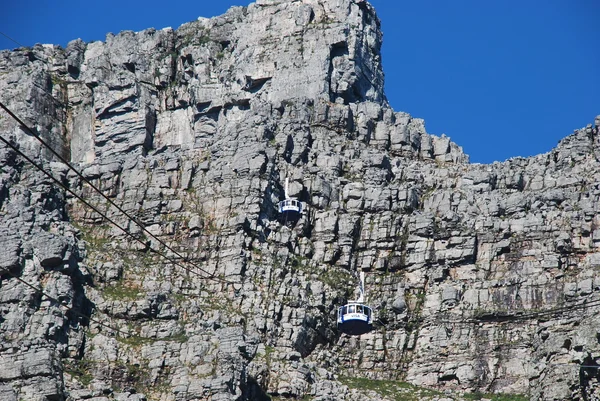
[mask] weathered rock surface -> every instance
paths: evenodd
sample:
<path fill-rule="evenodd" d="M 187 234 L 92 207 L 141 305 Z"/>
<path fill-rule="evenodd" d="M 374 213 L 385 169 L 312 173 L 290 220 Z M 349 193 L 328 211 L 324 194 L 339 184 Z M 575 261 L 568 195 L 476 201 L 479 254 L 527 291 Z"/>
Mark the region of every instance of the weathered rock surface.
<path fill-rule="evenodd" d="M 547 154 L 486 165 L 470 164 L 460 148 L 447 137 L 427 134 L 422 120 L 392 110 L 385 100 L 379 48 L 383 37 L 373 8 L 363 0 L 258 1 L 246 8 L 234 7 L 221 17 L 197 20 L 179 28 L 110 35 L 105 42 L 71 42 L 66 49 L 47 45 L 0 53 L 0 100 L 82 174 L 69 169 L 5 113 L 0 114 L 0 134 L 73 192 L 68 192 L 3 143 L 0 152 L 0 400 L 247 400 L 292 399 L 337 400 L 394 399 L 389 392 L 366 389 L 377 380 L 399 380 L 448 392 L 448 397 L 460 400 L 462 392 L 515 393 L 542 400 L 600 400 L 600 212 L 600 119 L 567 137 Z M 358 271 L 366 271 L 367 298 L 378 318 L 375 330 L 360 337 L 347 337 L 336 330 L 336 308 L 354 296 Z M 282 221 L 276 210 L 287 178 L 289 193 L 305 203 L 306 210 L 297 222 Z M 393 387 L 418 399 L 448 399 L 444 393 Z M 73 194 L 94 206 L 92 210 Z"/>

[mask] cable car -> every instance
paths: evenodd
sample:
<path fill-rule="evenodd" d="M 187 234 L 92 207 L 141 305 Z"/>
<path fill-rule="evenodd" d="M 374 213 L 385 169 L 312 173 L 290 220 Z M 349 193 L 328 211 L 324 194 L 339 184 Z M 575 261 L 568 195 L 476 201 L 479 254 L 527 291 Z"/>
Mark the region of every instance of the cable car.
<path fill-rule="evenodd" d="M 360 280 L 358 288 L 360 294 L 358 300 L 352 301 L 338 308 L 337 319 L 337 325 L 339 330 L 344 333 L 351 335 L 361 335 L 370 332 L 373 326 L 373 313 L 371 308 L 363 303 L 364 299 L 364 271 L 360 271 Z"/>
<path fill-rule="evenodd" d="M 338 328 L 341 332 L 352 335 L 362 335 L 372 330 L 373 314 L 371 308 L 361 303 L 352 302 L 338 308 L 338 316 L 337 320 Z"/>
<path fill-rule="evenodd" d="M 283 216 L 285 221 L 291 220 L 295 220 L 299 219 L 301 215 L 303 210 L 303 203 L 295 198 L 290 198 L 288 195 L 288 180 L 286 177 L 284 192 L 285 190 L 285 199 L 279 202 L 278 207 L 279 213 Z"/>
<path fill-rule="evenodd" d="M 302 212 L 302 202 L 299 201 L 293 198 L 289 198 L 279 202 L 279 213 L 296 213 L 301 214 Z"/>

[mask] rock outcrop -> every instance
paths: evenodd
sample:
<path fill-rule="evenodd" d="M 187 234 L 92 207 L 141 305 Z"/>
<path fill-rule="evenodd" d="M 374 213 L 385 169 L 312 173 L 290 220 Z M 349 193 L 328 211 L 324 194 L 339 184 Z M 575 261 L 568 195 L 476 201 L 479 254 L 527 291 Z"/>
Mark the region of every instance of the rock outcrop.
<path fill-rule="evenodd" d="M 395 387 L 395 392 L 420 399 L 460 398 L 462 392 L 513 393 L 541 400 L 600 400 L 600 135 L 600 119 L 567 137 L 547 154 L 486 165 L 470 164 L 462 149 L 446 137 L 427 134 L 422 120 L 392 110 L 384 97 L 380 50 L 382 35 L 374 8 L 364 0 L 259 0 L 246 8 L 234 7 L 221 17 L 195 20 L 176 29 L 123 32 L 100 42 L 73 41 L 64 49 L 49 44 L 0 52 L 0 101 L 24 121 L 29 131 L 4 112 L 0 116 L 0 134 L 9 144 L 0 145 L 0 396 L 4 400 L 248 400 L 293 399 L 334 400 L 396 399 L 390 388 L 378 393 L 366 384 L 400 380 L 439 391 Z M 359 271 L 365 271 L 367 298 L 377 317 L 374 331 L 359 337 L 343 336 L 336 328 L 336 308 L 353 297 Z M 290 194 L 306 204 L 299 221 L 283 221 L 276 210 L 288 178 Z M 40 144 L 41 137 L 57 154 Z"/>

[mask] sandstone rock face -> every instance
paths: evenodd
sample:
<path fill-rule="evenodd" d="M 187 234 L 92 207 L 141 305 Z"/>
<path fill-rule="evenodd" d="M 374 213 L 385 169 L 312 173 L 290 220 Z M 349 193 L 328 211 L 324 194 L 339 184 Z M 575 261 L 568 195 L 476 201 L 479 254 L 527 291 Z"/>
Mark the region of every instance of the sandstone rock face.
<path fill-rule="evenodd" d="M 391 110 L 384 97 L 380 52 L 382 36 L 375 10 L 363 0 L 260 0 L 246 8 L 234 7 L 221 17 L 197 20 L 174 30 L 123 32 L 96 43 L 71 42 L 66 49 L 46 45 L 0 53 L 0 100 L 34 130 L 29 133 L 5 113 L 0 114 L 0 135 L 15 147 L 0 145 L 0 398 L 8 400 L 266 400 L 270 399 L 371 400 L 396 398 L 352 385 L 348 378 L 397 380 L 445 391 L 458 400 L 462 391 L 523 394 L 538 400 L 600 399 L 600 302 L 600 119 L 567 137 L 547 154 L 487 165 L 469 164 L 468 157 L 449 138 L 427 134 L 422 120 Z M 344 336 L 336 328 L 336 308 L 354 297 L 359 271 L 366 271 L 366 296 L 377 317 L 374 331 L 359 337 Z M 289 193 L 306 204 L 299 221 L 285 221 L 277 212 L 287 178 Z M 35 138 L 43 138 L 82 175 L 70 169 Z M 443 393 L 421 392 L 421 399 L 444 399 Z M 30 164 L 19 152 L 26 154 L 57 181 Z"/>

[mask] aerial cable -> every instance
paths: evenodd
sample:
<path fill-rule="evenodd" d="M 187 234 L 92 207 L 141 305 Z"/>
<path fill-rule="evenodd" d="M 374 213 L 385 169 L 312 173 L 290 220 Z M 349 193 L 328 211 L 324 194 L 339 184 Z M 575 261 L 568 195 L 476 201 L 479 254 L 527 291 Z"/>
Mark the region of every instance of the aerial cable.
<path fill-rule="evenodd" d="M 56 103 L 61 106 L 65 106 L 65 104 L 56 98 L 44 88 L 38 85 L 37 83 L 33 82 L 33 86 L 34 86 L 43 92 L 49 95 L 52 100 Z M 1 31 L 0 30 L 0 35 L 1 35 L 13 42 L 22 48 L 27 48 L 27 47 Z M 48 71 L 49 75 L 54 79 L 52 72 Z M 48 62 L 47 60 L 39 59 L 40 60 L 47 64 Z"/>
<path fill-rule="evenodd" d="M 572 305 L 533 312 L 519 316 L 515 316 L 515 320 L 529 320 L 547 315 L 551 315 L 565 313 L 569 312 L 574 310 L 585 309 L 589 307 L 595 307 L 600 306 L 600 300 L 590 301 L 590 302 Z"/>
<path fill-rule="evenodd" d="M 56 98 L 49 92 L 44 88 L 38 85 L 36 82 L 31 83 L 37 88 L 51 97 L 49 98 L 56 103 L 61 106 L 66 106 L 65 103 Z M 0 31 L 0 34 L 16 44 L 22 48 L 26 48 L 28 47 L 20 43 L 6 34 Z M 147 84 L 156 87 L 153 83 L 142 80 L 137 80 L 136 78 L 136 82 Z M 45 70 L 52 78 L 54 84 L 54 75 L 52 71 Z M 44 60 L 43 58 L 35 58 L 47 64 L 49 64 L 48 60 Z M 64 81 L 67 83 L 83 83 L 80 81 Z"/>
<path fill-rule="evenodd" d="M 577 365 L 576 361 L 571 363 L 551 363 L 546 366 L 567 366 L 583 368 L 591 368 L 600 369 L 600 365 Z"/>
<path fill-rule="evenodd" d="M 205 270 L 172 248 L 162 240 L 153 234 L 140 222 L 124 210 L 86 178 L 37 134 L 36 132 L 29 127 L 0 101 L 0 106 L 21 125 L 21 127 L 32 135 L 45 147 L 79 177 L 120 212 L 126 216 L 131 221 L 141 228 L 141 230 L 168 250 L 197 269 L 209 275 L 210 277 L 199 276 L 203 278 L 214 279 L 221 282 L 229 284 L 233 284 L 240 283 L 219 278 L 212 273 Z M 114 222 L 82 199 L 78 195 L 72 194 L 109 221 L 114 224 L 128 235 L 140 242 L 135 236 Z M 150 248 L 150 250 L 164 257 L 170 261 L 174 261 L 174 259 L 162 254 L 154 249 Z M 5 37 L 22 47 L 24 46 L 4 33 L 0 32 Z M 57 100 L 44 89 L 34 85 L 41 90 L 49 95 L 53 100 Z M 23 154 L 21 154 L 39 169 L 44 172 L 44 170 L 38 166 Z M 64 185 L 50 176 L 50 177 L 71 193 Z M 196 273 L 189 270 L 176 262 L 173 263 L 193 273 Z M 1 140 L 9 146 L 12 146 L 3 139 Z M 22 153 L 15 149 L 20 154 Z M 143 243 L 144 247 L 147 244 Z"/>
<path fill-rule="evenodd" d="M 538 317 L 557 314 L 567 313 L 574 310 L 586 309 L 587 308 L 600 306 L 600 300 L 596 300 L 589 302 L 556 308 L 534 312 L 520 316 L 516 316 L 517 320 L 529 320 Z"/>
<path fill-rule="evenodd" d="M 592 307 L 596 307 L 600 306 L 600 300 L 595 300 L 595 301 L 556 308 L 533 312 L 521 315 L 500 315 L 496 317 L 501 320 L 497 323 L 532 320 L 536 318 L 551 315 L 566 313 L 576 310 L 585 309 Z M 436 318 L 432 319 L 432 321 L 437 323 L 448 324 L 478 324 L 487 322 L 486 320 L 482 320 L 475 318 L 470 318 L 451 320 L 447 320 Z M 422 323 L 426 318 L 421 318 Z M 494 312 L 491 310 L 490 314 Z"/>
<path fill-rule="evenodd" d="M 127 333 L 117 328 L 111 326 L 83 313 L 78 311 L 73 307 L 68 307 L 62 302 L 58 299 L 46 293 L 42 290 L 9 271 L 8 269 L 0 269 L 0 274 L 6 273 L 26 286 L 34 290 L 34 291 L 52 301 L 58 305 L 67 308 L 67 310 L 82 318 L 86 319 L 99 325 L 114 331 L 124 337 L 130 337 L 131 333 Z"/>
<path fill-rule="evenodd" d="M 21 47 L 25 48 L 27 46 L 25 46 L 17 41 L 6 34 L 0 31 L 0 35 L 4 36 L 6 38 L 15 43 Z"/>
<path fill-rule="evenodd" d="M 0 135 L 0 140 L 12 149 L 56 183 L 68 192 L 108 221 L 134 240 L 145 246 L 147 245 L 144 241 L 113 220 L 95 206 L 86 201 L 83 197 L 72 190 L 37 163 Z M 202 278 L 213 280 L 229 284 L 235 284 L 237 283 L 223 279 L 212 274 L 190 262 L 189 263 L 196 267 L 201 271 L 211 276 L 208 277 L 204 276 L 193 270 L 186 267 L 173 258 L 151 247 L 147 248 L 152 252 L 166 259 L 175 265 L 180 267 L 189 272 L 197 275 Z"/>
<path fill-rule="evenodd" d="M 130 220 L 140 227 L 146 234 L 172 252 L 181 259 L 185 261 L 200 271 L 210 276 L 206 277 L 184 266 L 175 259 L 164 254 L 150 247 L 149 250 L 163 257 L 172 263 L 191 273 L 195 274 L 203 278 L 217 281 L 228 284 L 238 284 L 240 283 L 231 281 L 218 277 L 192 262 L 186 257 L 182 255 L 152 233 L 141 223 L 134 218 L 103 193 L 60 155 L 24 123 L 0 101 L 0 106 L 24 128 L 34 136 L 45 147 L 49 150 L 62 161 L 86 183 L 91 186 L 94 191 L 98 193 L 119 211 L 125 215 Z M 17 153 L 76 198 L 92 209 L 131 238 L 145 246 L 147 245 L 144 241 L 116 222 L 84 199 L 47 171 L 41 166 L 21 151 L 14 145 L 4 138 L 0 136 L 0 140 Z"/>

